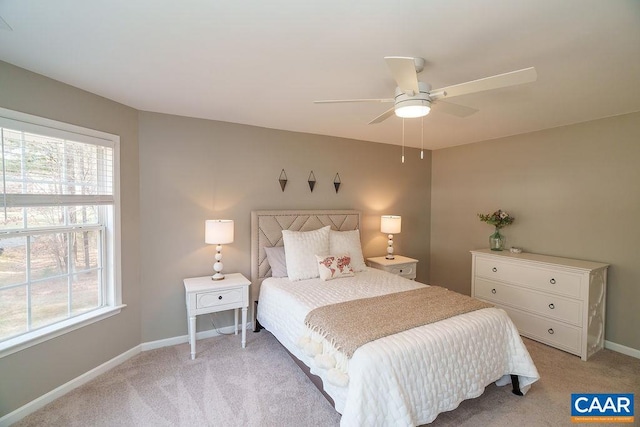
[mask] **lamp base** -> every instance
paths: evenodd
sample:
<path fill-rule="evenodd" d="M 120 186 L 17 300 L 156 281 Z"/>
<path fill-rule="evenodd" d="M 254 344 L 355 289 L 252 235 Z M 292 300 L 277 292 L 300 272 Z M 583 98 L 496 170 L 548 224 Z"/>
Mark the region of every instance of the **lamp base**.
<path fill-rule="evenodd" d="M 385 259 L 391 260 L 395 259 L 394 255 L 393 240 L 393 236 L 394 235 L 390 234 L 388 236 L 388 241 L 387 254 L 385 257 Z"/>
<path fill-rule="evenodd" d="M 214 265 L 213 264 L 213 269 L 215 272 L 213 276 L 212 275 L 212 280 L 220 280 L 224 279 L 225 276 L 221 273 L 223 269 L 223 265 L 221 261 L 222 257 L 221 250 L 221 246 L 218 246 L 218 251 L 215 257 L 216 261 Z"/>

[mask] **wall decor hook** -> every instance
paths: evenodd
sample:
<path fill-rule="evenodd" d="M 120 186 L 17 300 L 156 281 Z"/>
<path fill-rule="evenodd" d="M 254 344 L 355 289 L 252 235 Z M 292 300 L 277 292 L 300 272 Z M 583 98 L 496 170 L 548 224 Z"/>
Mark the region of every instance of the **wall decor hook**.
<path fill-rule="evenodd" d="M 336 193 L 338 193 L 339 188 L 341 184 L 341 182 L 340 178 L 339 173 L 336 173 L 336 175 L 334 179 L 334 185 Z"/>
<path fill-rule="evenodd" d="M 311 192 L 313 192 L 314 187 L 316 183 L 316 179 L 314 174 L 312 170 L 309 176 L 308 181 L 308 182 L 310 189 Z"/>
<path fill-rule="evenodd" d="M 282 190 L 282 192 L 284 192 L 287 182 L 288 181 L 286 173 L 284 169 L 282 169 L 281 173 L 278 179 Z"/>

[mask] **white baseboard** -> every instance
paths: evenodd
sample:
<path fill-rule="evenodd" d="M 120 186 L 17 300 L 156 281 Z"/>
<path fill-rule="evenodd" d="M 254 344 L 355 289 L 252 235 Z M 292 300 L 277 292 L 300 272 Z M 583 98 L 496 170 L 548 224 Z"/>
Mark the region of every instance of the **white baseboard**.
<path fill-rule="evenodd" d="M 14 411 L 0 418 L 0 427 L 7 427 L 48 404 L 60 397 L 85 384 L 100 375 L 123 363 L 132 357 L 142 352 L 159 348 L 176 345 L 188 342 L 188 335 L 175 337 L 166 339 L 143 343 L 125 352 L 120 355 L 85 373 L 30 402 Z M 196 339 L 203 339 L 213 337 L 220 335 L 215 329 L 204 331 L 196 333 Z M 218 329 L 221 334 L 233 333 L 235 330 L 234 325 Z M 247 322 L 247 329 L 251 329 L 251 323 Z"/>
<path fill-rule="evenodd" d="M 147 351 L 160 348 L 176 345 L 188 342 L 188 335 L 183 335 L 185 336 L 181 336 L 159 340 L 143 343 L 142 342 L 141 346 L 142 351 Z"/>
<path fill-rule="evenodd" d="M 621 353 L 635 358 L 640 359 L 640 350 L 629 347 L 624 346 L 610 341 L 605 340 L 604 347 L 607 349 Z"/>
<path fill-rule="evenodd" d="M 189 342 L 188 335 L 184 335 L 171 338 L 148 342 L 141 344 L 142 351 L 146 351 L 164 347 L 176 345 Z M 213 329 L 196 333 L 196 340 L 204 339 L 219 336 L 220 333 L 225 334 L 233 333 L 235 330 L 234 326 L 227 326 L 229 327 L 224 327 L 217 330 Z M 247 329 L 251 329 L 252 327 L 248 321 Z"/>

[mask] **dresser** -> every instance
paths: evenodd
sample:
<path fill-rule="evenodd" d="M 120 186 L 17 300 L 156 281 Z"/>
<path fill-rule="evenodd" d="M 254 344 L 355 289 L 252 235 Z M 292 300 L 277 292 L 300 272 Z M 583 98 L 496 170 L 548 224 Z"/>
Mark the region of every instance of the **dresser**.
<path fill-rule="evenodd" d="M 416 277 L 416 269 L 418 260 L 398 255 L 394 255 L 394 259 L 389 260 L 384 257 L 377 257 L 367 258 L 367 265 L 370 267 L 383 270 L 414 281 Z"/>
<path fill-rule="evenodd" d="M 491 303 L 506 311 L 522 335 L 579 356 L 585 361 L 604 346 L 606 289 L 608 264 L 526 253 L 514 254 L 509 252 L 485 250 L 472 251 L 472 296 Z"/>

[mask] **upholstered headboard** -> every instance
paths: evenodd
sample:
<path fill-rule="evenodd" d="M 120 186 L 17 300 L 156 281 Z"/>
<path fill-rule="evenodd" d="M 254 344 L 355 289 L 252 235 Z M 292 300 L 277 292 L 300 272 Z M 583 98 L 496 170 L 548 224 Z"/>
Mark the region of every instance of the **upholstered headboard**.
<path fill-rule="evenodd" d="M 253 290 L 252 295 L 254 300 L 258 299 L 260 285 L 264 279 L 271 276 L 271 270 L 266 258 L 264 247 L 283 246 L 282 230 L 309 231 L 330 225 L 333 230 L 340 231 L 356 230 L 360 228 L 361 215 L 359 211 L 351 210 L 270 210 L 268 211 L 253 211 L 251 221 L 251 278 Z"/>

